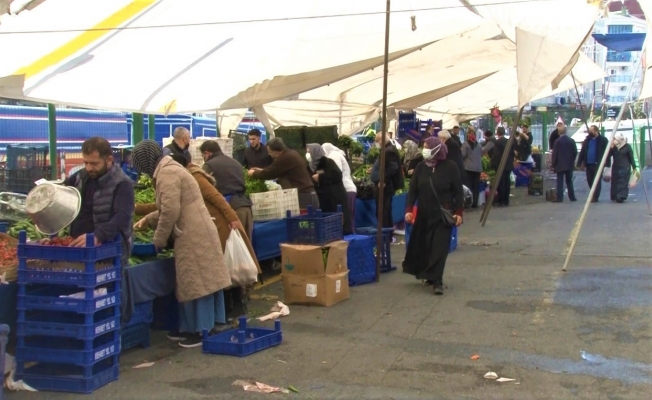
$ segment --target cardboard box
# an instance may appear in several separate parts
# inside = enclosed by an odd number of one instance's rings
[[[284,289],[284,303],[308,305],[331,306],[349,298],[349,291],[347,257],[348,241],[336,241],[324,246],[281,244],[282,258],[282,277]],[[329,248],[325,266],[322,254],[322,248]]]

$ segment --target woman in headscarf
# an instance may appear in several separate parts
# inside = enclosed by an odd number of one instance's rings
[[[415,170],[416,166],[424,160],[423,156],[417,144],[409,139],[404,142],[403,147],[405,151],[405,156],[403,166],[403,170],[405,178],[410,178]]]
[[[134,229],[141,230],[150,227],[155,230],[153,242],[158,250],[166,247],[170,238],[174,241],[176,280],[176,295],[180,305],[180,332],[170,332],[167,337],[178,342],[181,347],[196,347],[201,345],[203,329],[214,333],[227,329],[224,306],[223,290],[232,284],[224,259],[218,232],[205,205],[198,183],[185,168],[168,156],[164,157],[158,144],[150,139],[135,145],[132,154],[132,162],[137,171],[152,176],[155,190],[157,211],[152,212],[135,224]],[[216,326],[216,316],[221,320]]]
[[[325,156],[325,152],[319,144],[313,143],[306,146],[307,151],[306,156],[322,212],[337,212],[337,206],[341,204],[343,215],[343,227],[344,235],[348,235],[353,233],[351,226],[351,216],[348,204],[347,194],[343,182],[343,174],[334,161]]]
[[[470,127],[465,137],[467,140],[463,143],[461,148],[465,171],[460,171],[466,174],[467,178],[467,182],[469,182],[471,191],[473,195],[472,204],[472,208],[477,208],[478,204],[480,181],[480,177],[482,170],[482,150],[477,141],[477,137],[475,131]]]
[[[464,210],[464,198],[460,173],[455,162],[447,159],[447,147],[438,137],[430,137],[425,140],[423,152],[424,162],[417,166],[412,176],[408,193],[405,221],[414,225],[403,265],[403,271],[414,276],[432,286],[434,294],[439,295],[443,294],[443,274],[449,250],[452,232],[452,227],[446,225],[443,218],[441,207],[453,213],[457,227],[461,224]],[[413,207],[417,201],[420,205],[415,222],[413,214]]]
[[[614,137],[610,150],[609,157],[613,157],[611,171],[611,188],[610,192],[612,201],[622,203],[627,200],[629,192],[629,183],[632,171],[637,174],[633,150],[622,133],[617,132]]]
[[[321,146],[326,156],[336,164],[342,173],[342,180],[347,196],[347,202],[349,209],[351,225],[351,230],[354,231],[355,213],[355,206],[357,195],[357,188],[352,180],[350,167],[344,152],[331,143],[325,143]]]

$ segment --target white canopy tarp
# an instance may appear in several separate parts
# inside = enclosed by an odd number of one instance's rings
[[[643,56],[643,69],[644,73],[643,82],[639,99],[643,99],[652,98],[652,75],[648,75],[648,72],[652,70],[652,40],[645,39],[645,46]],[[640,6],[646,18],[648,33],[652,32],[652,0],[638,0]]]
[[[242,0],[227,3],[213,0],[49,0],[33,10],[5,20],[0,27],[0,52],[4,61],[0,64],[0,96],[79,106],[149,113],[188,112],[252,107],[284,98],[334,82],[381,65],[385,32],[385,2],[338,0]],[[459,0],[394,0],[392,4],[390,52],[395,59],[411,49],[466,30],[482,22],[482,17],[461,6]],[[416,16],[417,29],[413,32],[410,18]]]

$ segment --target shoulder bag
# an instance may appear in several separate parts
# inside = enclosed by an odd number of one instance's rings
[[[443,223],[447,227],[455,227],[457,222],[455,217],[450,211],[445,209],[440,202],[432,181],[432,177],[430,177],[429,182],[432,190],[439,204],[441,214]]]

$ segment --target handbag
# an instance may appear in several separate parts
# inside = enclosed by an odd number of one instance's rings
[[[440,205],[440,210],[444,226],[451,228],[456,226],[456,219],[450,211],[446,209],[442,206],[432,182],[432,178],[429,178],[429,182],[435,196],[435,197]]]

